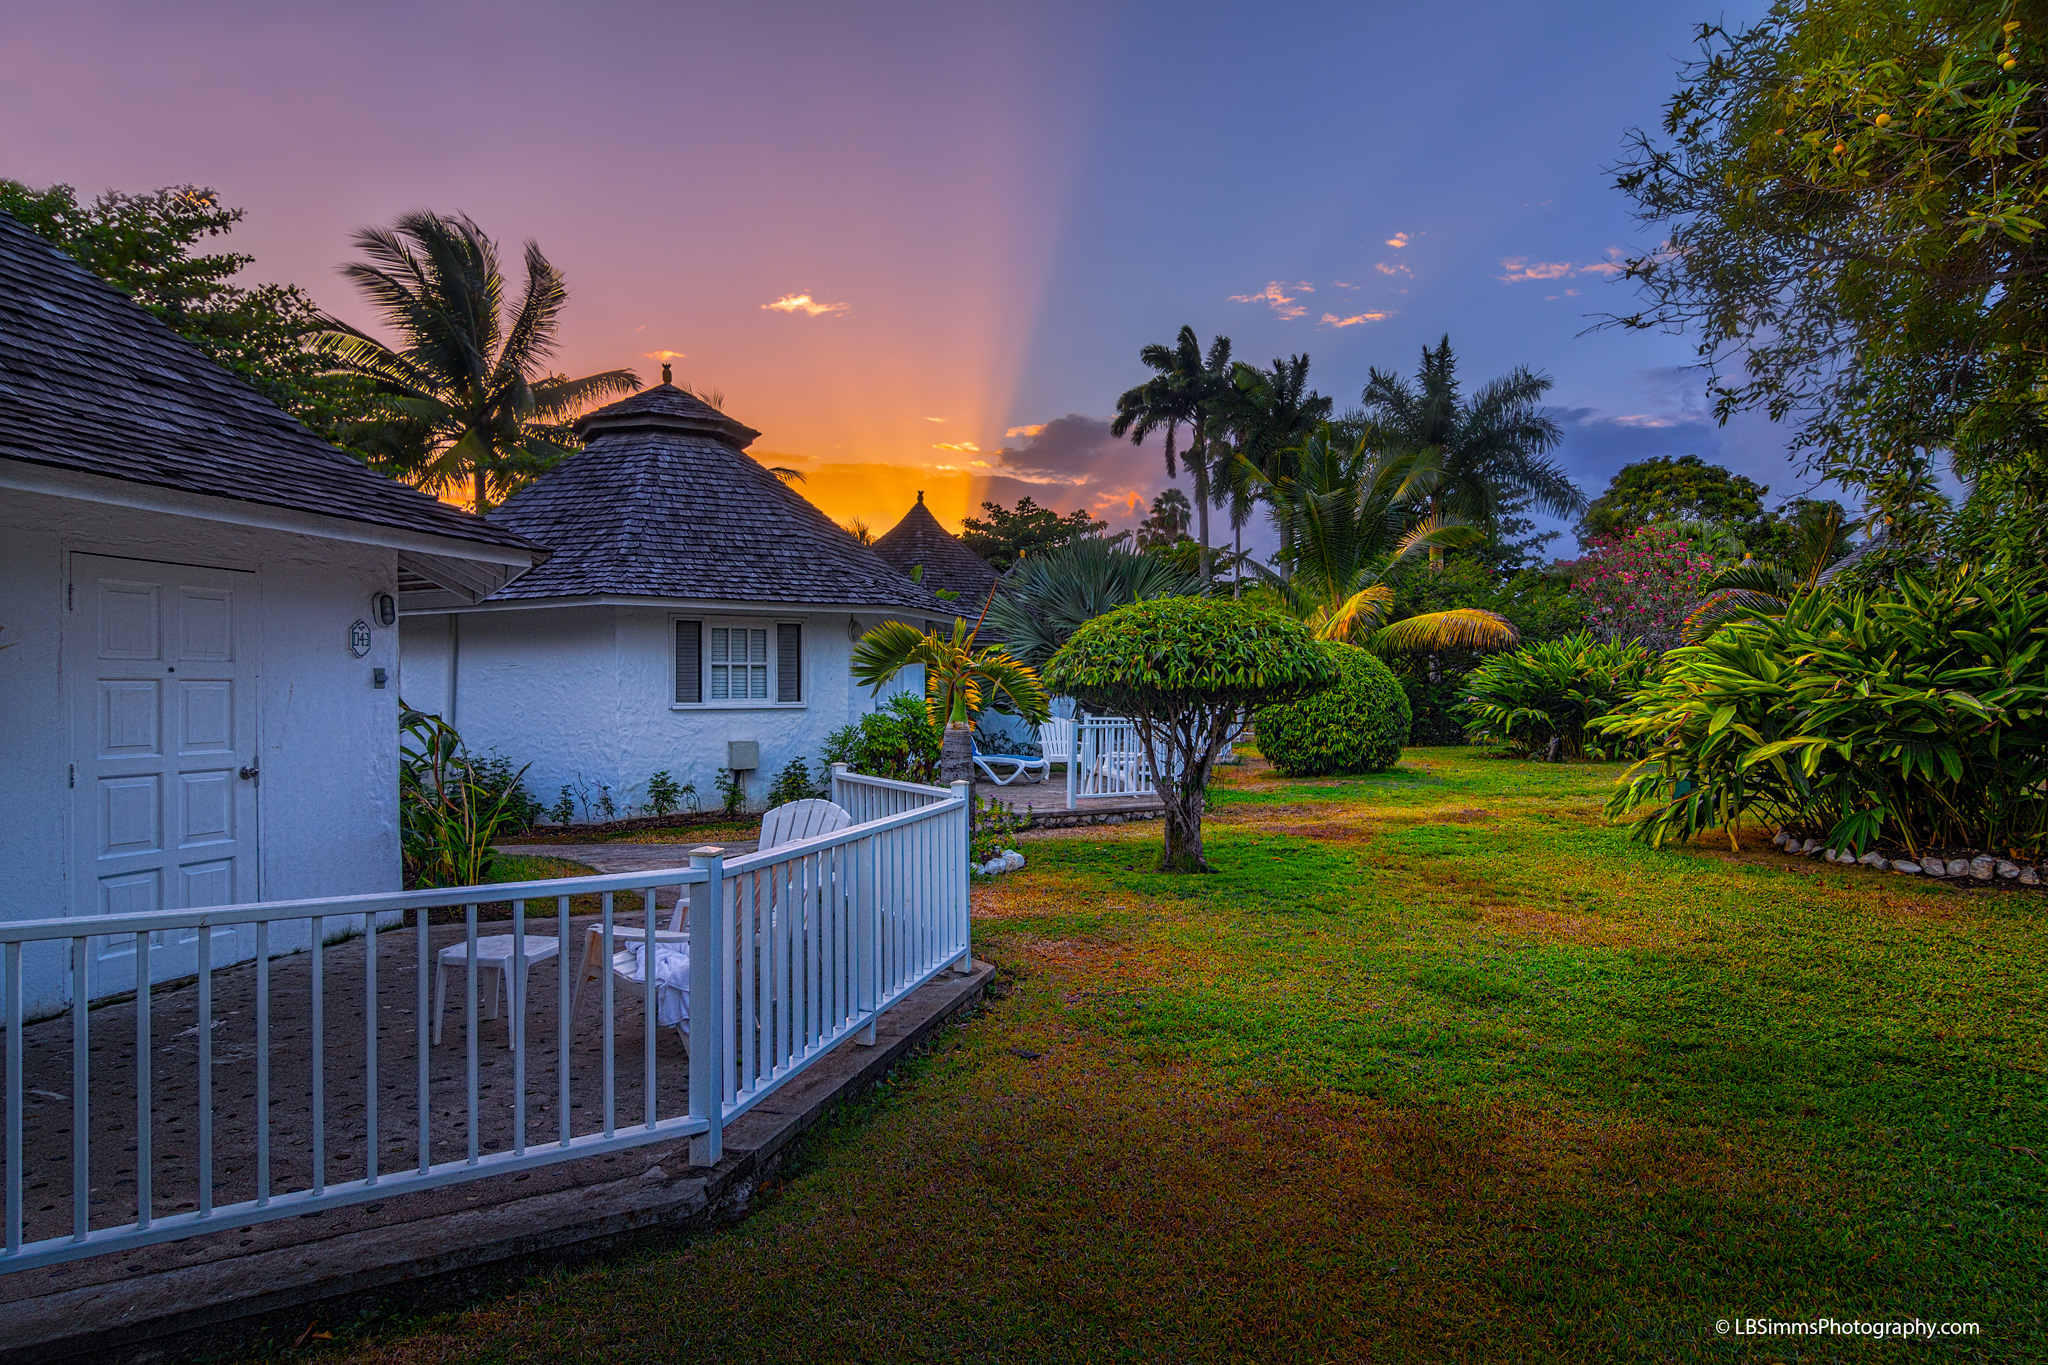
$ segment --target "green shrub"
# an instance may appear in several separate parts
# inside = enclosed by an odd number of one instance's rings
[[[941,729],[932,719],[922,699],[901,693],[853,724],[837,729],[827,737],[823,753],[827,764],[844,763],[855,772],[870,776],[931,783],[938,777]]]
[[[1258,751],[1285,776],[1306,776],[1383,771],[1394,766],[1407,739],[1412,712],[1405,693],[1387,665],[1367,651],[1348,644],[1325,641],[1319,645],[1341,678],[1337,685],[1298,701],[1264,708],[1257,713],[1256,728]]]
[[[807,760],[800,756],[791,759],[778,775],[771,787],[767,800],[768,807],[772,808],[800,800],[822,796],[825,791],[813,780]]]
[[[1561,760],[1585,756],[1585,726],[1635,695],[1647,681],[1654,661],[1649,652],[1636,642],[1602,643],[1583,631],[1576,635],[1523,647],[1485,660],[1466,676],[1459,709],[1475,742],[1501,743],[1524,755],[1547,752],[1555,740]]]
[[[1611,818],[1629,818],[1636,835],[1654,844],[1732,825],[1746,815],[1795,827],[1837,849],[1859,852],[1880,841],[1915,855],[1926,849],[1975,849],[2031,862],[2048,846],[2048,576],[1961,566],[1931,578],[1902,576],[1896,585],[1867,592],[1812,591],[1793,598],[1782,617],[1731,622],[1701,643],[1667,653],[1661,677],[1589,729],[1646,743],[1650,751],[1608,803]]]

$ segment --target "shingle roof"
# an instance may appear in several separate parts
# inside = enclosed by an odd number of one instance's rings
[[[374,472],[323,441],[65,253],[0,212],[0,458],[484,544],[537,550],[517,535]]]
[[[500,601],[616,595],[696,600],[883,607],[939,616],[950,611],[742,451],[757,433],[672,385],[663,383],[586,416],[577,423],[586,448],[510,497],[490,518],[552,548],[550,560],[493,596]]]
[[[873,543],[875,552],[906,575],[921,564],[924,569],[922,584],[928,588],[947,589],[961,594],[955,609],[974,617],[999,577],[994,569],[941,526],[925,504],[921,491],[915,504],[896,526]]]

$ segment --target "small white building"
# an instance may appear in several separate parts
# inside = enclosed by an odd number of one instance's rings
[[[372,472],[320,440],[52,245],[0,213],[0,698],[0,917],[20,919],[121,913],[398,889],[398,609],[415,593],[472,601],[500,588],[543,556],[529,541]],[[136,945],[126,936],[90,939],[87,992],[94,997],[133,988]],[[26,1009],[43,1013],[71,998],[76,987],[62,954],[30,952],[24,964]],[[197,936],[152,947],[156,980],[192,972]],[[213,947],[216,964],[253,952],[250,931],[220,930]]]
[[[758,433],[666,381],[580,419],[584,449],[507,500],[489,520],[549,549],[547,562],[481,601],[416,596],[403,611],[401,676],[406,704],[448,719],[475,753],[495,752],[526,768],[529,788],[548,806],[568,787],[578,821],[643,807],[656,772],[694,787],[702,807],[716,807],[718,769],[737,771],[755,805],[791,759],[817,765],[827,734],[873,709],[873,698],[850,675],[850,652],[861,633],[881,621],[950,622],[953,610],[886,562],[743,451]]]

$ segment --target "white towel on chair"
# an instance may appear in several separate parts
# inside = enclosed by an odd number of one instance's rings
[[[657,943],[655,947],[655,992],[657,1023],[661,1027],[680,1026],[686,1029],[689,1016],[689,945]],[[613,965],[616,973],[644,987],[643,958],[646,946],[644,942],[631,942],[614,956]]]

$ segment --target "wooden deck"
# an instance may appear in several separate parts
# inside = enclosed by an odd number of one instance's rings
[[[1005,785],[979,780],[973,788],[977,800],[994,800],[1019,813],[1030,812],[1038,822],[1047,823],[1072,817],[1078,821],[1092,817],[1116,815],[1150,818],[1163,810],[1163,804],[1156,796],[1082,799],[1071,812],[1066,806],[1066,784],[1057,773],[1050,780],[1036,783],[1018,781]]]

